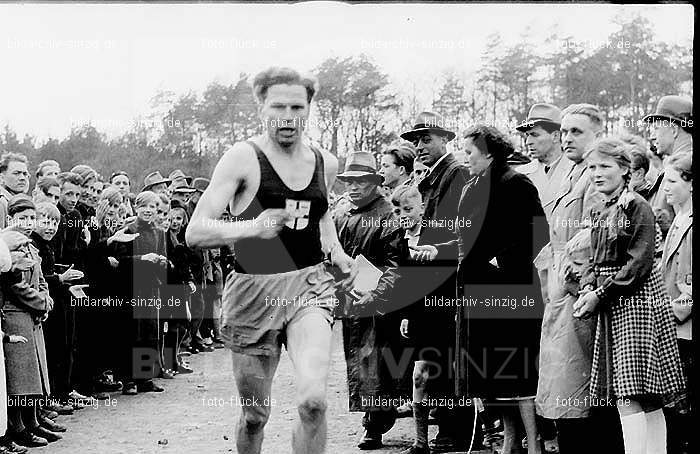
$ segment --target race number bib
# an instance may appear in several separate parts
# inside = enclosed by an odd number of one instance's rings
[[[286,210],[291,216],[293,218],[284,224],[289,228],[295,230],[303,230],[308,225],[311,201],[307,201],[290,199],[286,199]]]

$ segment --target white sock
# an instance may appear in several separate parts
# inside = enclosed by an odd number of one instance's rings
[[[625,450],[625,454],[647,454],[646,444],[647,436],[647,421],[644,411],[627,416],[623,416],[620,418],[622,426]]]
[[[664,414],[661,408],[651,412],[645,413],[647,426],[646,447],[646,454],[667,454],[667,428]]]

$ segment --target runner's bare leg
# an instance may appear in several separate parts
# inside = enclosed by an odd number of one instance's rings
[[[250,355],[232,352],[234,377],[242,405],[242,410],[237,429],[237,450],[239,454],[260,454],[264,433],[264,427],[270,416],[270,396],[273,378],[279,361],[279,356]]]
[[[298,410],[300,418],[293,432],[293,454],[319,454],[325,451],[327,425],[326,418],[327,402],[326,398],[327,382],[330,362],[332,330],[327,320],[322,314],[310,312],[289,324],[287,328],[287,348],[295,370],[297,389]]]

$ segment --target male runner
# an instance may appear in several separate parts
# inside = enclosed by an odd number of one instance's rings
[[[258,74],[253,81],[253,87],[266,133],[247,141],[237,143],[221,158],[214,171],[211,182],[198,203],[186,233],[189,246],[210,247],[234,245],[236,264],[226,283],[223,298],[222,336],[232,350],[234,375],[241,399],[242,413],[238,426],[237,445],[238,453],[260,453],[264,426],[270,414],[270,394],[272,381],[284,343],[294,366],[296,378],[299,420],[293,432],[293,454],[311,454],[324,452],[326,439],[326,384],[330,363],[332,311],[334,303],[334,278],[323,265],[324,253],[329,255],[331,263],[349,276],[340,284],[347,289],[351,286],[356,272],[354,261],[342,250],[328,208],[328,190],[334,183],[338,166],[337,159],[328,153],[315,150],[302,143],[301,139],[316,86],[313,80],[301,77],[295,70],[274,67]],[[229,203],[235,221],[220,221],[219,217]]]

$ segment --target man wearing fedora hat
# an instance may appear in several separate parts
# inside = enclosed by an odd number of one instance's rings
[[[674,95],[666,95],[659,100],[655,112],[644,117],[643,121],[647,123],[650,131],[650,139],[658,154],[663,158],[670,155],[687,152],[692,154],[693,147],[692,134],[694,123],[692,112],[692,100]],[[649,202],[654,210],[657,222],[661,228],[664,239],[675,216],[673,208],[666,200],[664,191],[658,190],[663,179],[664,173],[660,172],[655,181],[651,190],[655,192]]]
[[[288,68],[273,67],[260,73],[254,78],[253,87],[264,129],[261,135],[233,145],[218,162],[208,187],[201,196],[185,234],[189,246],[208,248],[234,245],[235,268],[228,274],[223,296],[222,337],[232,351],[234,375],[239,393],[248,404],[243,405],[237,433],[238,453],[261,453],[263,430],[270,413],[270,392],[282,345],[286,345],[295,370],[299,419],[295,425],[292,443],[293,454],[314,454],[324,452],[326,441],[326,393],[331,353],[332,326],[335,303],[335,280],[324,263],[324,256],[347,278],[341,282],[341,287],[352,288],[357,271],[354,260],[344,252],[328,209],[328,189],[333,186],[337,172],[337,158],[328,152],[316,150],[302,141],[312,99],[318,87],[314,80]],[[231,207],[233,222],[218,219],[227,206]]]
[[[144,185],[142,191],[151,191],[157,194],[162,194],[166,193],[169,184],[171,180],[163,177],[159,171],[155,171],[148,174],[144,179]]]
[[[350,411],[365,411],[362,423],[365,431],[358,445],[360,449],[377,449],[382,447],[382,435],[392,427],[396,418],[396,409],[392,406],[372,404],[380,399],[395,399],[395,381],[386,362],[385,353],[396,346],[398,321],[393,325],[392,311],[389,306],[393,289],[398,278],[398,266],[408,258],[408,249],[393,206],[378,190],[384,179],[377,171],[374,155],[366,152],[355,152],[348,157],[344,173],[338,175],[338,179],[346,183],[347,193],[354,207],[338,215],[335,220],[338,236],[343,249],[352,257],[362,255],[383,272],[376,289],[368,292],[357,292],[357,296],[343,298],[341,312],[344,316],[343,323],[343,342],[347,368]]]
[[[179,187],[185,186],[189,186],[192,182],[193,178],[187,175],[180,169],[175,169],[169,174],[168,179],[172,181],[170,187],[171,191]]]
[[[431,112],[422,112],[416,118],[413,128],[401,134],[402,138],[412,143],[416,150],[417,160],[429,168],[417,185],[424,204],[424,226],[421,231],[421,245],[413,247],[417,261],[425,263],[424,284],[428,290],[424,298],[455,298],[458,241],[455,231],[449,227],[456,218],[459,199],[468,178],[468,171],[447,149],[447,144],[457,135],[448,128],[448,123],[441,115]],[[445,397],[450,398],[454,396],[454,387],[451,380],[453,367],[448,358],[456,345],[455,307],[436,308],[425,311],[425,323],[422,329],[429,330],[432,344],[426,351],[417,353],[416,359],[428,362],[432,368],[427,385],[428,392],[431,398]],[[466,414],[471,408],[459,406],[453,409],[439,407],[436,411],[439,429],[438,436],[431,442],[431,449],[435,452],[448,452],[468,447],[468,442],[459,422],[470,417]],[[414,401],[414,419],[420,434],[427,433],[427,407]],[[413,379],[423,379],[423,372],[415,369]],[[431,355],[427,350],[439,351],[440,355]],[[443,328],[434,330],[435,325]]]
[[[524,134],[526,138],[525,143],[529,153],[533,159],[529,163],[515,167],[513,169],[529,177],[537,189],[547,218],[551,216],[551,203],[559,187],[564,176],[568,174],[574,162],[563,157],[560,140],[561,112],[559,108],[551,104],[540,103],[532,106],[525,121],[515,128],[516,130]]]

